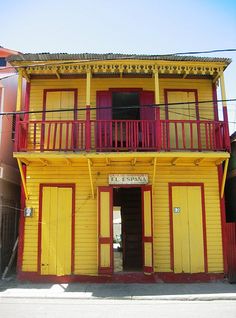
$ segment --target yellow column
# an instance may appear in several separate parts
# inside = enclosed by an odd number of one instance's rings
[[[155,104],[160,104],[160,93],[159,89],[160,91],[159,82],[159,76],[158,71],[156,71],[154,72],[155,88]]]
[[[225,184],[226,180],[227,172],[228,167],[229,159],[226,159],[224,167],[223,175],[222,179],[221,190],[221,199],[223,198],[224,194]]]
[[[221,93],[222,100],[227,100],[226,99],[226,92],[225,87],[224,74],[222,73],[220,77],[220,81]],[[223,107],[227,107],[227,102],[225,101],[223,103],[222,101]]]
[[[26,185],[26,182],[23,170],[22,164],[20,159],[18,157],[17,159],[18,165],[20,173],[22,183],[23,187],[26,200],[30,199],[29,198]]]
[[[21,111],[21,107],[22,91],[22,71],[23,70],[19,69],[18,76],[18,81],[17,96],[16,109],[17,113],[19,111]]]
[[[89,71],[91,70],[87,71],[86,76],[86,106],[90,106],[91,100],[91,71]]]

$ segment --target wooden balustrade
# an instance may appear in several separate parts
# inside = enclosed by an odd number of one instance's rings
[[[69,121],[65,120],[55,121],[22,121],[18,120],[16,124],[17,128],[16,130],[15,151],[98,151],[102,152],[111,151],[230,151],[230,145],[227,123],[218,121],[182,120],[92,120],[88,115],[86,120],[79,120]]]

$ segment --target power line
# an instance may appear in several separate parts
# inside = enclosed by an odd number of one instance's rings
[[[163,108],[167,106],[169,109],[169,106],[182,105],[196,105],[210,103],[214,103],[223,102],[221,103],[228,102],[236,102],[236,98],[232,98],[234,99],[223,99],[213,100],[201,101],[195,102],[197,101],[191,102],[177,102],[171,103],[165,104],[167,103],[160,104],[136,105],[126,106],[125,109],[133,109],[143,107],[147,107],[154,108],[163,107]],[[0,112],[0,116],[19,115],[32,114],[49,113],[64,112],[85,111],[88,109],[86,108],[67,108],[63,109],[42,110],[23,111],[15,112],[17,111],[11,112]],[[89,110],[98,110],[104,109],[102,110],[114,109],[114,107],[110,106],[101,106],[99,107],[89,107]],[[120,110],[118,109],[124,110],[124,107],[115,107],[116,110]],[[214,109],[212,108],[208,108],[212,110]]]
[[[234,48],[230,48],[226,49],[217,49],[213,50],[199,51],[195,51],[183,52],[179,52],[171,54],[165,54],[170,56],[173,55],[182,55],[193,54],[191,55],[200,54],[208,54],[212,53],[227,52],[236,52],[236,49]]]

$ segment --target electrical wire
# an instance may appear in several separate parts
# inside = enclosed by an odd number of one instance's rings
[[[64,112],[85,111],[88,109],[86,108],[64,108],[66,109],[61,109],[43,110],[27,111],[23,111],[15,112],[17,111],[11,112],[0,112],[0,116],[17,115],[34,114],[47,113]],[[165,107],[168,105],[168,108],[172,106],[179,105],[196,105],[210,103],[214,103],[223,102],[221,103],[228,102],[236,102],[236,98],[232,98],[234,99],[224,99],[216,100],[198,101],[196,104],[196,101],[192,102],[177,102],[165,104],[165,103],[161,104],[143,105],[142,104],[141,107],[148,107],[152,108]],[[89,110],[97,110],[97,109],[101,110],[101,109],[105,110],[112,109],[112,106],[99,106],[99,108],[97,107],[89,107]],[[140,106],[141,105],[132,105],[130,106],[125,107],[125,109],[129,109],[140,108]],[[114,109],[119,109],[124,110],[124,107],[117,107]]]

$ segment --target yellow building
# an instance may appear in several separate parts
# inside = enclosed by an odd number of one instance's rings
[[[18,67],[19,73],[17,110],[25,112],[18,116],[14,156],[18,162],[21,173],[24,198],[21,208],[26,208],[21,214],[18,265],[18,278],[51,281],[155,281],[160,279],[165,281],[206,280],[220,278],[227,272],[225,249],[223,194],[230,147],[226,103],[223,104],[224,121],[219,121],[216,85],[220,82],[222,99],[226,100],[223,73],[231,60],[222,58],[105,54],[24,54],[10,58],[11,65]],[[22,78],[27,80],[26,96],[24,108],[21,104]],[[121,229],[120,233],[113,236],[113,225]],[[225,169],[220,168],[223,161]]]

